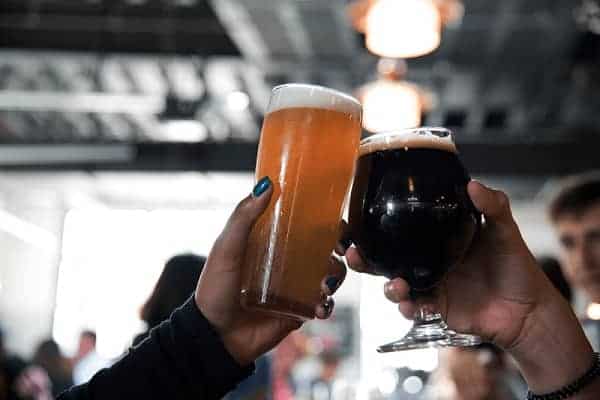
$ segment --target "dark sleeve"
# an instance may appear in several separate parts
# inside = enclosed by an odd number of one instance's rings
[[[101,370],[87,383],[70,389],[59,396],[58,400],[138,399],[219,399],[252,373],[254,366],[240,367],[225,348],[218,335],[200,312],[191,298],[171,315],[170,319],[151,330],[149,336],[138,345],[129,349],[128,353],[111,367]]]

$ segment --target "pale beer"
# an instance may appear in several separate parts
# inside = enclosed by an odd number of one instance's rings
[[[353,97],[330,89],[311,85],[291,84],[274,88],[263,124],[257,158],[256,179],[267,176],[273,181],[274,192],[268,207],[256,224],[251,234],[245,257],[242,291],[242,304],[247,308],[302,319],[314,318],[315,305],[321,302],[320,283],[327,273],[329,259],[338,238],[340,221],[354,171],[361,131],[361,106]]]

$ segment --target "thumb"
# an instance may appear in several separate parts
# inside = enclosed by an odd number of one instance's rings
[[[517,244],[519,248],[526,248],[519,229],[513,217],[508,197],[504,192],[498,190],[494,190],[476,181],[471,181],[467,188],[469,194],[475,206],[485,217],[486,228],[492,228],[490,232],[494,232],[498,239],[502,239],[504,243]]]
[[[244,199],[238,204],[227,222],[225,227],[214,244],[210,256],[214,259],[220,260],[217,264],[219,270],[223,271],[238,270],[243,258],[250,233],[254,224],[267,207],[273,191],[271,180],[267,177],[263,177],[256,185],[251,194]]]
[[[477,181],[471,181],[468,185],[467,189],[473,203],[478,210],[484,214],[487,223],[502,225],[513,224],[514,222],[511,211],[508,197],[504,192],[497,190],[491,189]]]

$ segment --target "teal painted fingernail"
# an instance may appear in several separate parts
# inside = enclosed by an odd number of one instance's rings
[[[325,282],[330,291],[330,293],[333,293],[337,288],[339,283],[339,279],[337,277],[331,276],[332,277],[328,277]]]
[[[271,186],[271,182],[268,176],[265,176],[258,181],[253,190],[252,193],[254,197],[258,197],[264,193]]]

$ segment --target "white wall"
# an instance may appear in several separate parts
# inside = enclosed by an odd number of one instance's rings
[[[50,336],[52,325],[52,316],[54,304],[56,276],[58,263],[59,234],[62,228],[63,212],[59,201],[54,201],[41,203],[34,198],[20,195],[18,201],[14,196],[0,207],[0,324],[5,332],[6,348],[25,357],[30,356],[36,344]],[[56,241],[50,241],[54,237]]]

